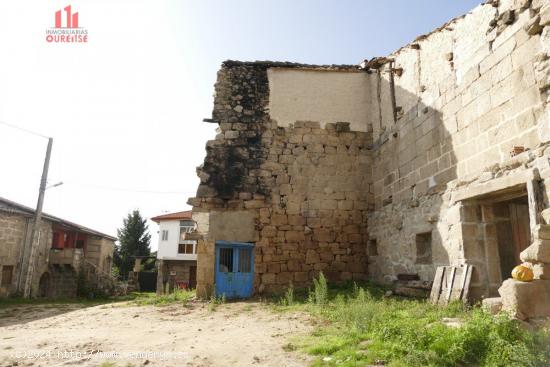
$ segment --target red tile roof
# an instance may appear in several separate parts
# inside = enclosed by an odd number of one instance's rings
[[[192,219],[192,211],[181,211],[183,212],[178,212],[165,214],[161,215],[151,218],[150,219],[158,223],[159,222],[163,220],[177,220]]]

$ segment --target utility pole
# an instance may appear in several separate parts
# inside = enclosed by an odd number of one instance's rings
[[[48,172],[53,141],[53,138],[48,138],[48,143],[40,185],[37,205],[31,225],[30,232],[30,236],[27,236],[24,248],[24,255],[22,261],[22,279],[19,280],[23,282],[23,297],[29,298],[31,295],[33,271],[35,266],[36,258],[40,244],[40,237],[36,234],[40,232],[40,228],[42,213],[43,202],[46,189]]]

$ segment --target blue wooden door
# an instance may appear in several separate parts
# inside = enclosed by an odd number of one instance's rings
[[[251,296],[253,291],[254,259],[253,244],[221,241],[216,241],[216,265],[215,269],[216,275],[215,279],[216,285],[216,296],[220,296],[225,295],[226,299],[235,298],[247,298]]]

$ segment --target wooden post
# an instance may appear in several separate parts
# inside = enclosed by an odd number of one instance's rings
[[[536,225],[541,223],[541,213],[544,207],[544,200],[542,191],[540,183],[540,176],[537,169],[533,169],[533,177],[527,181],[528,202],[529,208],[529,219],[531,235],[531,238],[534,238],[534,232]]]

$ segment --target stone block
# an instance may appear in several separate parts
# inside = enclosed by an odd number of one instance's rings
[[[550,240],[550,225],[540,224],[535,226],[534,233],[534,239],[549,240]]]
[[[353,279],[353,274],[350,272],[342,272],[340,275],[340,279],[343,281],[347,281]]]
[[[307,282],[309,279],[309,273],[307,272],[295,272],[294,275],[294,281],[299,282]]]
[[[513,37],[511,37],[490,54],[489,56],[480,63],[480,74],[482,75],[494,66],[503,59],[503,58],[512,53],[516,46],[516,39]]]
[[[282,272],[277,275],[277,283],[281,285],[290,285],[294,277],[294,274],[291,272]]]
[[[537,264],[533,264],[533,266],[534,278],[537,279],[550,280],[550,264],[536,263]]]
[[[262,237],[271,238],[276,236],[277,232],[277,231],[276,227],[272,226],[265,226],[261,231],[261,235]]]
[[[522,282],[511,279],[505,280],[498,291],[501,296],[502,302],[502,307],[503,311],[509,312],[514,316],[522,320],[526,320],[531,318],[550,317],[550,280],[535,280],[531,282]]]
[[[265,273],[267,274],[262,274],[261,279],[262,279],[262,283],[267,285],[276,283],[276,274],[270,273]]]
[[[267,265],[267,272],[270,273],[278,273],[281,271],[281,267],[279,263],[272,263]]]
[[[489,298],[483,299],[482,304],[482,306],[485,310],[494,315],[499,313],[502,309],[502,301],[501,297],[492,297],[494,298]]]
[[[327,263],[317,263],[312,267],[317,271],[322,271],[326,270],[329,266]]]
[[[273,214],[271,218],[271,224],[277,226],[284,225],[288,224],[288,219],[286,215],[282,214]]]
[[[550,240],[542,240],[534,240],[532,244],[527,248],[521,252],[520,256],[521,260],[525,262],[538,263],[545,263],[550,264]]]
[[[306,224],[306,221],[304,217],[300,215],[289,215],[288,218],[288,222],[290,225],[297,226],[302,226]]]
[[[301,261],[295,259],[291,259],[287,261],[287,269],[290,271],[300,271],[301,269]]]
[[[287,241],[294,242],[300,242],[305,240],[305,235],[303,231],[287,231],[285,234],[285,238]]]
[[[314,250],[313,249],[309,249],[306,253],[306,259],[305,263],[308,264],[312,264],[319,263],[320,261],[320,257],[318,253]]]
[[[550,24],[550,6],[547,6],[547,7],[541,10],[540,17],[540,24],[542,27],[549,26]]]

